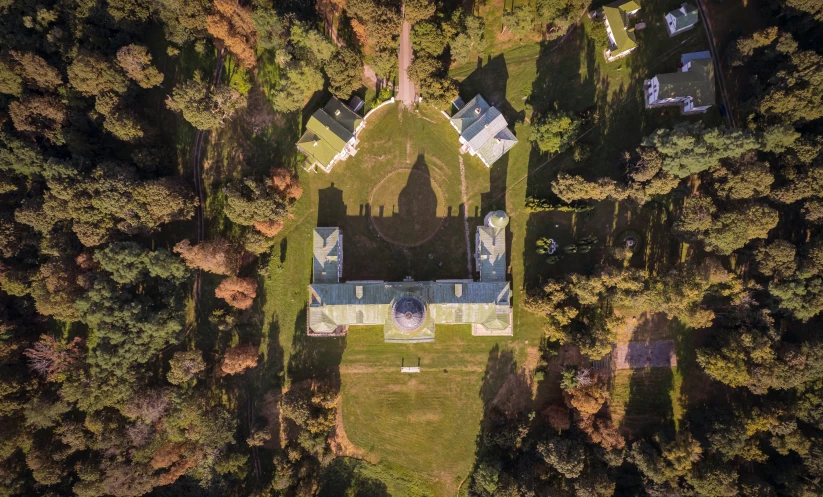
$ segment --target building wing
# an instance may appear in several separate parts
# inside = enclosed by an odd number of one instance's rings
[[[506,245],[505,230],[492,228],[487,226],[481,226],[477,228],[477,238],[476,242],[477,246],[477,265],[481,281],[504,281],[506,278]]]
[[[461,108],[455,115],[451,117],[451,123],[457,130],[461,134],[489,110],[490,106],[481,95],[478,94],[470,101]]]
[[[618,54],[637,47],[637,42],[634,30],[631,26],[630,22],[628,18],[629,13],[634,12],[640,9],[640,5],[633,1],[618,0],[603,7],[603,11],[610,28],[615,45],[614,53]]]
[[[657,75],[659,85],[659,99],[691,97],[695,107],[714,105],[716,100],[713,64],[710,58],[692,59],[690,69],[686,72],[681,71]]]
[[[363,120],[361,116],[360,116],[349,107],[336,98],[332,97],[323,109],[324,113],[332,117],[348,132],[349,139],[353,136]]]
[[[506,127],[505,127],[476,151],[486,164],[491,164],[496,161],[518,143],[518,141],[512,132]]]
[[[680,8],[672,11],[670,13],[673,17],[675,21],[674,31],[678,31],[684,29],[697,23],[698,19],[698,10],[696,6],[684,2]]]
[[[319,283],[338,283],[342,270],[342,237],[338,228],[315,228],[313,236],[313,281]]]

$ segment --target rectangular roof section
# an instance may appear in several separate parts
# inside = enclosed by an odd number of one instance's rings
[[[669,13],[675,18],[675,30],[680,30],[695,24],[698,19],[698,10],[696,6],[687,3],[683,3],[680,8],[674,10]]]
[[[506,241],[504,229],[496,229],[486,226],[481,226],[477,228],[477,267],[480,274],[481,281],[506,281]]]
[[[488,167],[497,160],[509,150],[518,142],[513,133],[508,128],[508,123],[498,108],[488,104],[484,98],[478,94],[454,114],[450,120],[454,128],[459,132],[462,139],[461,142],[466,144],[474,154],[478,155]]]
[[[632,49],[637,46],[634,30],[630,25],[628,17],[628,13],[640,9],[640,5],[634,1],[617,0],[603,7],[603,11],[612,33],[616,48],[612,52],[616,55]]]
[[[690,70],[657,75],[659,86],[659,99],[683,97],[692,97],[693,105],[699,107],[716,104],[716,96],[713,65],[710,57],[701,59],[692,59]]]
[[[304,154],[325,167],[329,166],[337,155],[344,150],[348,142],[354,138],[354,134],[362,122],[362,118],[350,108],[336,98],[332,97],[323,109],[318,109],[310,118],[307,123],[305,132],[298,141],[297,145]]]
[[[320,283],[338,283],[342,267],[342,237],[338,228],[315,228],[313,235],[313,282]]]

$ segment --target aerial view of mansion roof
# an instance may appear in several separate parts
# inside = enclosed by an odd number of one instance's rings
[[[681,58],[681,70],[676,72],[657,75],[644,82],[646,107],[651,108],[672,105],[681,106],[684,114],[690,113],[703,112],[715,103],[715,85],[713,65],[709,51],[682,54]]]
[[[604,18],[604,22],[609,40],[609,46],[605,52],[606,61],[610,62],[627,55],[637,48],[637,40],[635,34],[635,29],[631,23],[630,17],[634,16],[640,9],[640,5],[633,0],[618,0],[604,6],[602,10]]]
[[[409,343],[434,341],[436,326],[442,324],[471,324],[473,335],[512,335],[512,314],[510,285],[506,278],[506,227],[509,218],[504,211],[495,211],[487,216],[485,226],[478,227],[476,258],[479,280],[463,279],[428,281],[414,281],[409,278],[402,282],[366,281],[341,281],[342,269],[343,236],[338,228],[316,228],[313,237],[313,280],[309,286],[308,335],[313,336],[340,336],[346,334],[350,325],[383,325],[385,342]]]
[[[460,133],[459,141],[462,145],[460,152],[479,157],[484,164],[489,167],[515,145],[519,142],[514,135],[508,128],[507,121],[497,108],[488,104],[484,98],[479,94],[463,106],[462,100],[458,98],[454,103],[459,109],[450,119],[450,124]]]
[[[332,168],[337,162],[357,153],[356,148],[359,142],[357,136],[365,124],[364,120],[357,112],[362,106],[362,100],[356,97],[351,100],[349,107],[333,96],[327,104],[312,115],[307,124],[305,133],[301,136],[297,143],[298,149],[307,157],[303,167],[308,171],[316,171],[317,166],[326,172],[330,172]]]

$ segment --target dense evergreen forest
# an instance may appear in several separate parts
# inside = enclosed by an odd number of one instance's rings
[[[191,164],[208,132],[219,129],[258,98],[251,86],[261,86],[289,145],[300,135],[298,115],[312,96],[323,90],[346,100],[361,84],[365,62],[382,81],[395,79],[402,6],[393,0],[334,0],[323,8],[298,0],[0,0],[0,495],[86,496],[195,495],[386,495],[384,487],[355,475],[328,445],[339,404],[337,391],[320,381],[277,398],[281,439],[274,445],[264,419],[250,412],[245,376],[258,367],[259,346],[243,330],[253,325],[259,273],[303,190],[297,178],[296,151],[265,174],[227,179],[217,194],[227,226],[224,237],[205,236],[201,223],[205,206]],[[624,178],[592,180],[561,173],[551,187],[560,201],[578,204],[609,199],[644,204],[687,184],[670,237],[699,247],[697,256],[655,277],[630,265],[631,251],[616,250],[591,274],[572,274],[530,290],[528,309],[545,316],[544,362],[566,343],[594,360],[608,352],[626,315],[660,311],[700,334],[690,352],[707,376],[705,408],[683,413],[676,429],[625,441],[602,408],[607,399],[602,378],[587,370],[569,368],[562,376],[565,403],[512,420],[500,413],[485,413],[476,462],[464,488],[476,496],[823,496],[823,340],[820,335],[823,281],[823,5],[819,0],[772,0],[759,6],[774,25],[739,37],[725,52],[724,64],[750,74],[737,111],[747,118],[738,130],[685,123],[657,131],[623,156]],[[447,67],[486,51],[484,19],[458,6],[411,0],[404,3],[416,56],[409,72],[425,101],[445,108],[458,93]],[[565,33],[586,6],[578,0],[538,0],[507,11],[504,22],[519,38],[539,24],[545,44]],[[541,151],[567,150],[580,124],[562,114],[537,116],[532,139]],[[325,32],[320,12],[330,10],[346,17],[345,47],[338,47]],[[202,279],[219,278],[208,323],[196,324]],[[285,371],[265,371],[276,383]]]

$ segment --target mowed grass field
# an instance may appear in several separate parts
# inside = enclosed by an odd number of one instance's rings
[[[463,479],[469,474],[474,462],[477,437],[484,411],[484,402],[481,396],[487,367],[493,367],[500,351],[512,351],[519,368],[525,359],[527,346],[537,346],[535,333],[531,333],[531,341],[523,335],[515,337],[472,337],[469,326],[438,326],[434,343],[406,345],[385,344],[381,327],[351,327],[340,367],[343,421],[349,441],[383,464],[402,468],[417,475],[420,479],[414,490],[395,488],[395,495],[413,495],[413,490],[434,495],[453,495]],[[421,370],[417,375],[400,373],[401,360],[407,365],[418,365],[418,358]]]

